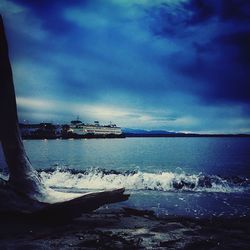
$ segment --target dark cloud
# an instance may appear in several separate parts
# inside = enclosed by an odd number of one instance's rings
[[[250,15],[250,2],[247,0],[222,0],[221,3],[220,14],[220,18],[226,20],[231,20],[229,19],[236,20],[244,20],[249,21]]]
[[[247,0],[192,0],[186,3],[184,1],[184,8],[192,12],[191,17],[188,18],[187,23],[191,24],[195,24],[205,22],[214,17],[216,17],[224,21],[230,21],[228,20],[238,21],[242,21],[249,20],[250,16],[250,2]]]
[[[67,21],[63,16],[63,12],[65,8],[74,6],[78,6],[80,3],[82,7],[90,1],[84,0],[75,0],[72,2],[73,1],[61,0],[62,1],[50,0],[35,1],[29,0],[16,0],[15,2],[29,9],[31,15],[35,15],[39,17],[41,19],[44,30],[45,29],[52,32],[57,35],[64,35],[72,29],[74,29],[74,27],[71,22]]]
[[[173,8],[170,4],[164,3],[166,4],[160,4],[159,6],[155,6],[149,9],[145,10],[148,16],[148,22],[150,30],[152,31],[154,35],[159,36],[169,36],[174,37],[178,34],[180,34],[179,30],[184,30],[183,28],[185,27],[187,20],[187,15],[183,10],[182,8],[173,10]]]
[[[179,50],[174,52],[163,61],[167,68],[171,67],[178,74],[187,77],[186,81],[182,79],[175,80],[175,85],[178,89],[195,94],[201,101],[206,103],[241,102],[250,103],[250,72],[249,68],[250,56],[250,1],[216,0],[191,0],[173,7],[169,4],[163,4],[157,7],[152,8],[149,14],[152,33],[168,41],[172,40],[179,46]]]
[[[222,46],[226,46],[230,48],[231,47],[233,51],[235,48],[236,52],[236,57],[232,58],[235,59],[233,60],[243,64],[245,67],[245,64],[250,64],[250,31],[244,31],[246,32],[241,31],[239,32],[235,32],[230,34],[222,35],[217,38],[217,41],[221,43]]]
[[[216,13],[216,5],[214,4],[216,0],[215,1],[213,0],[208,1],[206,0],[193,0],[189,2],[184,4],[184,7],[188,10],[192,12],[192,13],[191,17],[187,17],[187,23],[190,24],[194,24],[207,21],[209,19],[215,15]]]
[[[250,75],[249,68],[247,60],[249,59],[246,54],[242,55],[237,46],[233,48],[227,48],[218,44],[211,43],[207,45],[209,48],[208,50],[202,49],[195,44],[196,52],[187,62],[178,61],[173,65],[176,71],[187,76],[191,80],[184,83],[185,84],[180,83],[184,91],[191,91],[199,97],[201,101],[208,103],[221,102],[245,102],[250,103],[250,81],[249,83]],[[213,53],[213,57],[210,58],[210,53]],[[180,54],[175,56],[180,58]]]

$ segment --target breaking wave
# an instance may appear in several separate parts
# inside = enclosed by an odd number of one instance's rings
[[[165,172],[153,173],[137,171],[126,171],[122,172],[114,170],[97,169],[93,169],[81,171],[78,171],[70,169],[55,169],[39,170],[40,174],[46,186],[58,189],[74,189],[74,191],[110,189],[124,187],[129,190],[145,190],[168,191],[178,191],[182,190],[186,191],[209,192],[217,192],[228,193],[245,192],[250,190],[250,179],[245,177],[240,177],[236,176],[228,178],[224,178],[216,175],[204,175],[202,174],[194,175],[182,173],[180,174],[172,172]]]

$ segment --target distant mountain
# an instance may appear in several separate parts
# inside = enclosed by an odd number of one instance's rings
[[[250,134],[239,134],[241,133],[235,134],[208,134],[191,133],[175,132],[171,132],[163,130],[148,130],[136,129],[126,128],[122,128],[122,131],[125,137],[250,137]]]

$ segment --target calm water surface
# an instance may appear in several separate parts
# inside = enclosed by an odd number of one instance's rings
[[[24,142],[31,161],[36,168],[49,168],[53,166],[65,166],[76,169],[85,169],[95,167],[119,170],[132,170],[137,169],[148,172],[167,171],[179,172],[183,171],[190,174],[197,174],[201,172],[205,174],[236,175],[250,176],[250,138],[128,138],[126,139],[102,139],[80,140],[28,140]]]

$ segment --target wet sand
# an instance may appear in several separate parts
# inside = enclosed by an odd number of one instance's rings
[[[54,218],[51,218],[47,221],[37,221],[20,218],[2,218],[0,233],[0,249],[249,249],[250,245],[250,218],[221,219],[217,218],[207,219],[195,219],[180,217],[170,216],[163,218],[158,218],[150,211],[143,211],[126,208],[124,209],[100,209],[92,213],[83,214],[80,218],[69,221],[60,221],[54,222]]]

